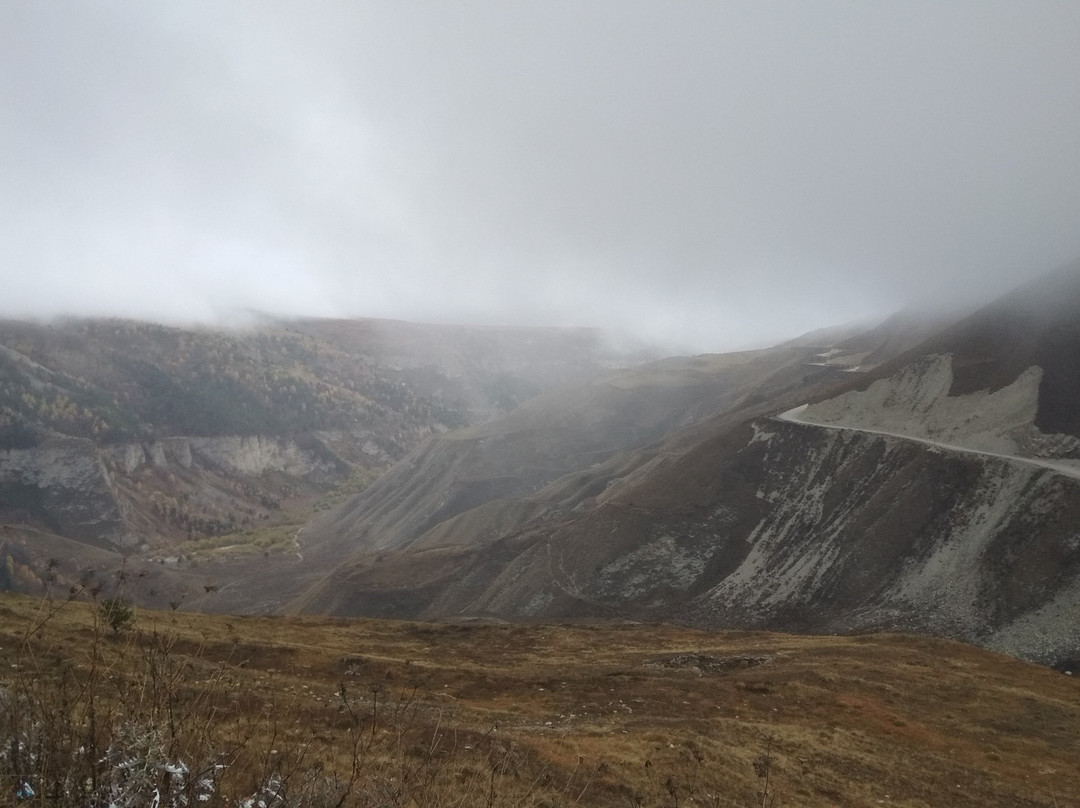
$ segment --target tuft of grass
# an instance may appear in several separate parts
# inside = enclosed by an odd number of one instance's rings
[[[103,623],[109,627],[114,633],[118,633],[132,626],[134,622],[134,608],[120,596],[103,599],[100,603],[100,613]]]

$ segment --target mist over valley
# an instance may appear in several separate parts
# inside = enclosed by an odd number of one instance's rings
[[[1065,806],[1079,799],[1080,545],[1080,108],[1075,99],[1080,5],[1055,3],[657,2],[186,2],[178,4],[11,0],[0,7],[0,806],[279,808],[369,806]]]

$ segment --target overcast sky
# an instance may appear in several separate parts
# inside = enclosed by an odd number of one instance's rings
[[[0,0],[0,315],[101,314],[202,321],[240,310],[461,322],[629,327],[705,351],[768,342],[815,327],[888,313],[918,298],[962,304],[982,299],[1080,256],[1080,3],[1075,1],[723,2],[353,0],[124,2]]]

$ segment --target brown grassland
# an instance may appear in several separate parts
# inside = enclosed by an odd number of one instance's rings
[[[496,625],[202,615],[179,612],[140,612],[114,632],[101,603],[81,593],[69,601],[0,595],[0,805],[49,806],[452,806],[1071,806],[1080,805],[1080,681],[1050,670],[955,642],[908,636],[811,637],[741,632],[704,632],[663,625]]]

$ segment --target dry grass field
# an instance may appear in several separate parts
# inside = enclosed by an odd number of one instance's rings
[[[251,618],[140,611],[132,623],[113,632],[101,603],[81,595],[68,602],[4,595],[0,605],[0,805],[71,806],[450,806],[1041,806],[1080,806],[1080,682],[1068,676],[962,644],[907,636],[809,637],[733,632],[708,633],[660,625],[483,625],[305,618]]]

